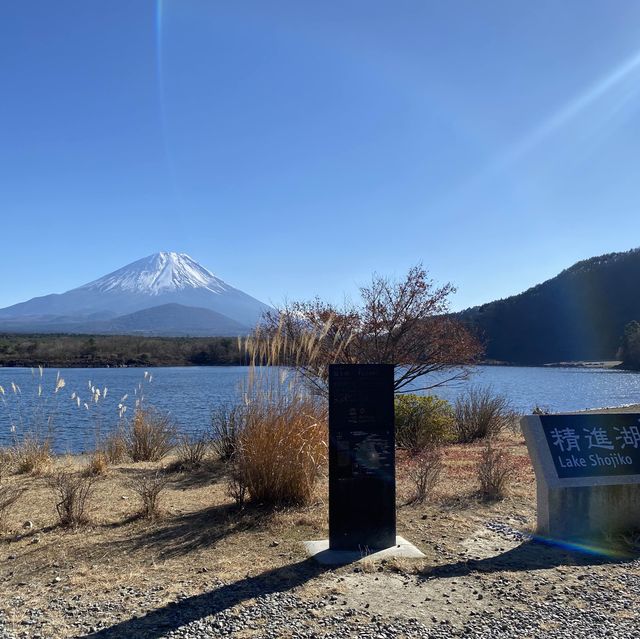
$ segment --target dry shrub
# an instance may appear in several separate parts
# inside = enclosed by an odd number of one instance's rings
[[[413,485],[414,492],[408,503],[417,503],[422,504],[432,495],[434,490],[440,479],[443,469],[442,450],[438,447],[432,447],[424,450],[413,458],[409,467],[408,475]]]
[[[25,489],[14,485],[0,485],[0,532],[7,530],[7,517],[9,512],[14,505],[25,491]]]
[[[0,448],[0,481],[8,475],[12,474],[14,467],[14,457],[12,451],[4,448]]]
[[[101,476],[106,474],[109,464],[108,458],[105,452],[101,451],[95,451],[91,456],[85,469],[83,470],[85,475]]]
[[[85,513],[87,501],[93,490],[96,476],[74,472],[69,469],[62,469],[53,474],[48,481],[49,485],[53,490],[57,500],[56,507],[60,523],[64,527],[76,527],[86,524],[90,521]]]
[[[289,398],[283,397],[253,400],[247,407],[247,422],[239,437],[238,449],[234,458],[235,468],[233,481],[240,485],[252,501],[275,505],[294,504],[299,505],[309,503],[320,469],[326,460],[327,441],[326,412],[312,398],[295,395]]]
[[[13,460],[16,472],[20,474],[27,474],[40,475],[47,471],[51,464],[53,457],[51,447],[51,442],[49,438],[44,438],[34,435],[25,435],[21,440],[17,442],[13,448],[12,453]]]
[[[169,415],[150,408],[140,408],[136,409],[128,428],[125,432],[125,438],[128,456],[135,462],[159,461],[170,452],[175,442],[176,430],[175,426]]]
[[[229,466],[230,471],[227,481],[227,493],[239,507],[243,507],[247,499],[247,483],[243,475],[242,470],[239,464],[232,462]]]
[[[140,518],[153,520],[158,518],[161,513],[159,505],[161,493],[167,486],[169,480],[165,471],[158,470],[152,473],[145,473],[135,477],[130,482],[130,487],[137,494],[141,501],[141,509],[138,514]]]
[[[215,409],[211,417],[211,444],[212,448],[218,457],[224,461],[230,460],[236,452],[238,445],[238,441],[240,434],[243,430],[247,417],[247,410],[245,405],[222,405]]]
[[[178,440],[176,465],[182,470],[196,469],[201,467],[207,455],[209,448],[209,442],[203,434],[185,433],[179,436]]]
[[[471,388],[456,400],[454,411],[455,415],[455,423],[454,428],[457,436],[457,440],[461,443],[469,443],[478,439],[497,436],[506,428],[511,426],[516,418],[516,414],[511,408],[506,397],[499,395],[494,395],[490,388]]]
[[[120,428],[111,433],[105,438],[100,447],[102,452],[105,456],[109,464],[120,464],[127,460],[128,454],[128,446],[124,431]]]
[[[514,471],[509,455],[502,449],[496,448],[492,438],[487,438],[486,444],[483,448],[479,462],[477,466],[477,474],[480,486],[480,494],[484,499],[491,500],[497,500],[506,496],[508,485],[513,477]]]

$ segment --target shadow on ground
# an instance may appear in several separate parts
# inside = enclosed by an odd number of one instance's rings
[[[540,540],[531,540],[501,554],[480,560],[469,559],[425,569],[419,574],[422,579],[448,578],[463,577],[475,572],[491,573],[496,572],[520,572],[552,568],[563,566],[590,566],[626,563],[637,559],[637,555],[614,553],[607,554],[605,550],[597,552],[590,548],[567,547]]]
[[[227,468],[224,463],[214,460],[206,460],[194,466],[187,464],[182,464],[175,462],[167,468],[168,472],[172,474],[171,484],[178,489],[200,488],[212,485],[221,481],[227,475]]]
[[[227,470],[224,464],[216,460],[205,460],[197,464],[175,461],[164,467],[156,469],[136,468],[127,467],[119,470],[121,478],[125,485],[129,484],[138,477],[153,475],[158,471],[166,473],[170,485],[175,489],[182,490],[205,487],[218,483],[226,477]]]
[[[183,556],[202,548],[211,547],[228,536],[248,530],[258,530],[268,525],[274,511],[251,505],[241,510],[233,504],[224,504],[160,520],[133,531],[125,537],[114,541],[105,542],[101,545],[111,553],[134,553],[138,551],[148,552],[149,548],[161,559]],[[118,522],[117,526],[124,526],[133,520],[129,519],[122,522]]]
[[[243,602],[258,596],[291,590],[307,582],[327,570],[310,558],[300,562],[267,571],[253,577],[248,577],[232,584],[226,585],[209,592],[187,598],[150,612],[141,617],[124,621],[109,628],[86,635],[84,639],[128,639],[140,637],[147,639],[157,639],[190,623],[221,612]]]

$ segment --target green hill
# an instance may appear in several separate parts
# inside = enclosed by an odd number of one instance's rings
[[[615,359],[625,325],[631,321],[640,319],[640,248],[622,253],[613,253],[578,262],[555,277],[518,295],[465,310],[459,314],[460,318],[474,328],[485,341],[487,359],[524,364],[537,364],[566,361]]]

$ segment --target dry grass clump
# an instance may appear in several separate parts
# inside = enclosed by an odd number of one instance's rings
[[[243,430],[247,417],[247,410],[245,405],[239,404],[235,405],[222,405],[215,409],[211,417],[211,446],[216,455],[223,461],[228,461],[233,457],[238,447],[238,441],[240,434]]]
[[[14,459],[11,451],[4,448],[0,448],[0,482],[4,478],[12,473],[14,468]]]
[[[407,503],[414,504],[421,504],[431,497],[441,477],[443,469],[442,450],[438,447],[432,447],[424,450],[413,458],[410,463],[407,474],[413,486],[414,491]]]
[[[244,404],[220,410],[212,418],[212,444],[220,457],[229,461],[230,473],[227,492],[241,505],[246,499],[269,506],[302,505],[310,503],[320,470],[327,458],[327,413],[325,404],[305,391],[305,381],[310,382],[299,367],[276,369],[304,360],[308,363],[316,358],[319,353],[315,333],[290,343],[280,324],[275,331],[259,332],[244,341],[244,351],[250,364]]]
[[[130,484],[131,489],[137,494],[141,502],[141,508],[138,514],[139,518],[154,520],[161,516],[160,503],[160,496],[162,491],[166,489],[169,479],[165,471],[160,469],[152,473],[143,473],[131,479]]]
[[[96,476],[79,472],[75,472],[69,469],[61,469],[53,474],[48,480],[48,484],[53,491],[57,500],[56,508],[61,526],[74,528],[89,523],[89,519],[85,512],[88,499],[93,491]]]
[[[84,475],[102,476],[106,474],[109,466],[109,460],[105,452],[98,450],[93,452],[84,470]]]
[[[510,406],[506,397],[501,395],[494,395],[490,388],[471,388],[456,400],[454,409],[455,417],[454,429],[457,437],[457,441],[461,443],[469,443],[479,439],[497,436],[506,428],[511,427],[517,416]]]
[[[514,474],[514,470],[509,455],[502,449],[495,447],[494,442],[492,438],[487,438],[486,443],[482,450],[480,460],[477,466],[477,474],[480,487],[480,495],[487,500],[496,500],[501,499],[506,496],[508,486]]]
[[[19,441],[14,446],[11,451],[15,471],[19,474],[25,474],[40,475],[46,472],[52,464],[53,458],[50,438],[45,438],[35,435],[27,434]]]
[[[327,436],[326,413],[319,403],[310,398],[294,394],[291,398],[254,399],[247,407],[247,422],[239,437],[238,448],[233,460],[234,464],[230,489],[232,493],[246,495],[255,502],[276,505],[292,504],[301,505],[309,502],[321,467],[326,462],[327,448]]]
[[[100,446],[100,450],[105,456],[109,464],[117,464],[122,463],[128,459],[128,446],[125,434],[122,428],[118,428],[109,434],[103,441]]]
[[[152,462],[159,461],[167,455],[174,445],[176,434],[176,428],[170,416],[155,409],[138,407],[124,434],[128,456],[135,462]]]
[[[24,488],[9,484],[10,485],[0,485],[0,532],[4,532],[7,528],[7,517],[9,512],[25,491]]]
[[[203,464],[209,451],[209,442],[206,436],[202,434],[192,433],[184,433],[179,436],[176,450],[177,458],[174,465],[182,470],[192,470],[200,468]]]

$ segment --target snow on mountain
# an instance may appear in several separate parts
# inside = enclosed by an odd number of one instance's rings
[[[83,322],[92,315],[99,314],[112,317],[123,315],[166,304],[175,304],[212,310],[248,328],[253,327],[269,307],[264,303],[229,285],[184,253],[160,252],[134,262],[98,279],[61,294],[54,294],[36,298],[0,310],[0,319],[13,325],[28,320],[29,326],[43,322],[53,325],[58,324],[57,318],[64,317],[65,322]]]
[[[76,290],[100,291],[104,292],[118,290],[154,295],[185,289],[194,289],[203,288],[215,293],[220,293],[232,289],[227,284],[200,265],[185,253],[165,252],[160,252],[132,263],[112,273],[80,287]]]

